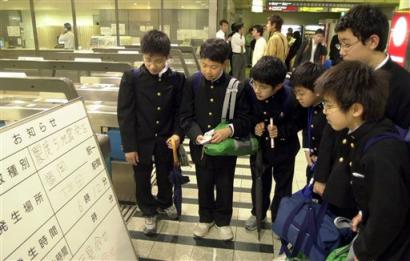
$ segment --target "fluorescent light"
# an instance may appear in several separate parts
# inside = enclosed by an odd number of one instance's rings
[[[263,11],[263,0],[252,0],[252,2],[251,11],[255,13],[262,13]]]

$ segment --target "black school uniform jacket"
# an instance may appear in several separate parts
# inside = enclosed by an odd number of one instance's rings
[[[222,108],[227,87],[231,78],[233,78],[224,72],[219,79],[213,82],[206,80],[201,74],[198,86],[194,89],[195,76],[188,78],[185,85],[184,90],[180,113],[181,121],[181,126],[190,140],[190,150],[192,159],[195,164],[205,164],[206,159],[210,156],[203,155],[202,150],[204,146],[196,144],[196,139],[198,135],[202,135],[206,132],[216,127],[221,122]],[[240,83],[236,99],[234,118],[231,122],[234,128],[234,137],[246,137],[250,134],[251,122],[250,107],[244,94],[243,85]],[[223,157],[211,157],[214,158],[220,158],[223,164]]]
[[[389,59],[385,65],[380,68],[386,72],[390,75],[389,84],[389,96],[386,108],[386,117],[392,120],[394,124],[406,129],[410,129],[410,73],[389,58]]]
[[[182,91],[185,81],[185,76],[181,73],[175,72],[169,69],[162,75],[153,75],[142,65],[137,79],[133,71],[128,71],[123,74],[120,85],[117,109],[118,119],[121,135],[123,150],[125,152],[138,152],[140,162],[145,163],[151,163],[153,154],[161,159],[163,155],[169,155],[170,151],[167,147],[166,141],[172,134],[178,134],[182,141],[184,134],[179,124],[179,109],[182,97]]]
[[[295,67],[305,62],[310,61],[312,49],[312,43],[313,39],[308,40],[310,41],[304,41],[300,47],[296,55],[295,62]],[[326,56],[327,54],[327,50],[325,46],[324,46],[320,43],[318,43],[314,54],[314,63],[321,63],[321,57]]]
[[[336,154],[343,149],[338,147],[341,143],[336,141],[341,139],[340,136],[343,131],[339,133],[335,131],[328,125],[323,132],[321,144],[319,148],[319,155],[314,174],[315,180],[326,184],[326,186],[324,198],[339,207],[351,207],[353,203],[350,188],[349,181],[346,177],[346,167],[344,162],[338,162],[340,157]],[[394,124],[406,129],[410,129],[410,74],[396,63],[389,59],[385,65],[380,68],[387,72],[389,77],[389,96],[386,108],[386,117],[392,120]]]
[[[327,124],[326,117],[323,112],[323,107],[322,103],[318,104],[318,105],[308,108],[306,121],[307,123],[306,127],[303,131],[303,148],[310,149],[310,154],[318,157],[319,148],[322,135],[324,129]]]
[[[306,125],[306,110],[299,106],[292,91],[291,91],[289,87],[283,87],[272,96],[265,100],[261,101],[258,100],[249,82],[245,82],[245,86],[249,102],[252,106],[252,112],[254,121],[252,132],[254,132],[254,125],[260,122],[264,122],[266,127],[268,126],[271,118],[278,129],[278,137],[274,139],[275,145],[273,149],[271,147],[271,143],[268,131],[266,130],[260,138],[259,136],[259,141],[263,154],[264,161],[269,164],[276,164],[281,162],[290,160],[295,157],[300,147],[299,140],[297,134],[299,130],[303,129]]]
[[[350,134],[346,136],[346,142],[344,146],[349,148],[350,168],[350,177],[352,189],[356,203],[363,214],[363,218],[358,236],[354,244],[355,253],[359,260],[410,260],[410,153],[409,149],[403,141],[395,139],[385,139],[377,142],[365,151],[364,148],[369,140],[379,135],[389,132],[397,132],[391,121],[386,119],[375,123],[366,123]]]

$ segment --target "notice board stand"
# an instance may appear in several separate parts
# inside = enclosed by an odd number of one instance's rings
[[[0,260],[136,260],[137,256],[132,244],[120,212],[117,199],[110,182],[100,149],[90,124],[83,101],[79,98],[68,103],[34,115],[9,126],[0,128]]]

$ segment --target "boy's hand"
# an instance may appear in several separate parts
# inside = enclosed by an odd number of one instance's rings
[[[256,136],[260,136],[259,137],[263,135],[263,133],[265,130],[265,126],[264,122],[259,122],[261,123],[256,124],[255,129],[254,131]]]
[[[204,135],[198,135],[196,139],[196,143],[198,144],[202,144],[205,139]]]
[[[230,127],[227,127],[219,130],[215,130],[211,140],[211,143],[219,143],[230,137],[232,135],[232,131]]]
[[[137,166],[137,165],[139,162],[139,156],[137,152],[129,152],[125,153],[125,158],[128,163],[132,165]]]
[[[177,135],[175,134],[173,135],[169,138],[168,138],[166,142],[169,149],[172,149],[172,145],[171,140],[173,139],[175,142],[176,148],[178,148],[180,144],[180,137]]]
[[[268,129],[269,134],[270,138],[277,138],[278,136],[278,129],[276,125],[271,125],[269,124],[267,129]]]
[[[358,230],[358,225],[361,223],[362,219],[362,215],[359,211],[359,215],[358,213],[352,220],[352,230],[353,232],[357,232]]]
[[[323,195],[326,185],[327,184],[315,181],[313,187],[313,192],[320,195],[320,196],[324,196]]]

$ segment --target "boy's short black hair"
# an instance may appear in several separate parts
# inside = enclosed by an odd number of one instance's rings
[[[283,19],[278,15],[272,15],[268,17],[268,20],[272,25],[275,24],[275,27],[277,31],[280,31],[283,24]]]
[[[73,29],[72,28],[71,24],[67,22],[68,23],[64,23],[64,27],[69,31]]]
[[[262,36],[264,31],[263,26],[258,24],[257,24],[253,26],[252,25],[252,29],[254,29]]]
[[[314,84],[316,80],[320,77],[325,70],[324,66],[320,64],[310,62],[306,62],[296,67],[292,74],[290,78],[290,85],[293,89],[297,86],[301,86],[312,91],[314,91]]]
[[[379,44],[376,49],[378,51],[384,51],[386,47],[389,30],[389,25],[388,20],[385,14],[379,8],[372,5],[358,5],[349,10],[339,21],[335,29],[336,33],[344,31],[348,29],[352,31],[353,35],[357,37],[364,45],[371,35],[377,35],[380,39]]]
[[[316,34],[322,34],[324,37],[325,33],[324,30],[320,28],[316,30],[315,33]]]
[[[344,61],[326,71],[315,83],[315,91],[324,95],[329,96],[335,99],[338,105],[343,112],[347,112],[354,103],[360,103],[363,107],[363,112],[362,119],[365,121],[378,121],[384,117],[388,94],[388,81],[385,73],[380,70],[375,71],[365,64],[358,61]]]
[[[228,59],[229,55],[229,48],[226,42],[222,39],[221,39],[212,38],[207,40],[201,45],[200,50],[200,58],[203,59],[208,59],[212,61],[217,62],[222,64]]]
[[[236,23],[232,24],[231,28],[233,32],[237,32],[245,25],[241,22]]]
[[[141,43],[141,52],[144,54],[154,54],[163,56],[168,57],[170,53],[170,47],[171,49],[169,37],[163,32],[156,30],[151,30],[146,33],[142,38]]]
[[[265,84],[268,84],[274,87],[284,81],[287,73],[286,65],[279,59],[275,57],[271,56],[262,56],[258,61],[251,70],[251,75],[250,73],[252,79]]]
[[[228,24],[229,26],[229,22],[225,19],[223,19],[219,21],[219,25],[222,26],[224,24]]]

